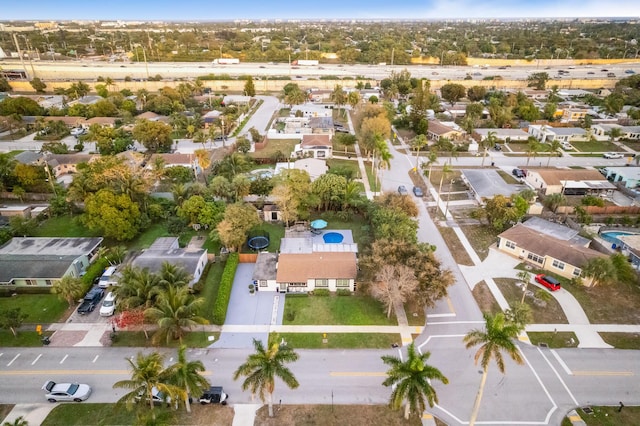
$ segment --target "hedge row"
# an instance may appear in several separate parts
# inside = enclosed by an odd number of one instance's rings
[[[231,292],[237,266],[239,262],[239,258],[238,253],[231,253],[228,258],[222,275],[220,284],[213,311],[213,323],[220,325],[224,324],[228,307]]]
[[[82,278],[83,286],[85,292],[89,290],[92,286],[95,279],[103,274],[104,270],[110,265],[107,259],[103,257],[98,259],[86,269],[85,275]]]

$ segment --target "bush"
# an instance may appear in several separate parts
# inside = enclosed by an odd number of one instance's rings
[[[213,312],[213,323],[220,325],[224,324],[233,283],[239,259],[238,253],[230,253],[222,275],[220,285],[214,307]]]
[[[97,260],[87,268],[85,275],[81,278],[86,292],[92,286],[95,279],[101,276],[105,269],[105,268],[109,266],[109,261],[105,258],[100,258]]]
[[[352,294],[352,292],[350,290],[346,289],[338,289],[336,292],[338,296],[351,296]]]
[[[313,295],[315,296],[322,297],[327,297],[330,295],[330,291],[327,289],[317,289],[313,291]]]

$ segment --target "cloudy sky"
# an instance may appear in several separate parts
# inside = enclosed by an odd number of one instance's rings
[[[484,18],[534,18],[557,17],[640,17],[640,1],[636,0],[485,0],[365,0],[319,0],[308,2],[297,0],[234,0],[230,1],[216,0],[113,0],[109,1],[79,0],[21,0],[10,2],[10,6],[3,6],[0,20],[14,19],[67,20],[71,19],[130,20],[214,20],[249,19],[316,19],[320,18],[401,19]]]

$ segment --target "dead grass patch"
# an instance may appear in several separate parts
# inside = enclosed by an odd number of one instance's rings
[[[484,260],[487,256],[489,252],[489,247],[496,242],[499,233],[492,228],[486,225],[461,225],[460,227],[463,231],[469,242],[472,246],[474,250],[481,260]]]
[[[474,266],[473,262],[455,232],[452,228],[444,227],[438,227],[438,228],[454,259],[458,264],[463,265],[470,266]]]
[[[490,313],[495,314],[502,311],[499,305],[493,296],[487,285],[484,281],[480,281],[473,289],[472,293],[481,311]]]
[[[384,405],[296,405],[274,406],[274,418],[268,418],[268,407],[265,405],[256,412],[255,426],[278,426],[285,425],[308,426],[316,425],[321,426],[361,426],[378,425],[393,426],[408,425],[417,426],[421,425],[421,416],[413,414],[407,422],[403,417],[403,410],[394,411]]]

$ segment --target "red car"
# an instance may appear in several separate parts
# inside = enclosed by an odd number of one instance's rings
[[[550,276],[547,276],[543,274],[540,274],[536,275],[535,280],[542,285],[546,287],[552,291],[556,291],[560,289],[561,285],[559,281],[554,278]]]

